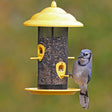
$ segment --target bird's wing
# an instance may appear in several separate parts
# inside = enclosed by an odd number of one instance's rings
[[[91,78],[92,70],[91,71],[88,75],[88,81],[87,84],[89,82]]]
[[[92,61],[91,61],[88,66],[89,70],[90,68],[90,73],[88,75],[88,83],[90,81],[92,73]]]

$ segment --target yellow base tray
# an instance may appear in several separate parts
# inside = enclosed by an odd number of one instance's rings
[[[31,94],[44,95],[72,95],[81,90],[76,88],[60,89],[46,89],[32,88],[25,88],[25,90],[30,92]]]

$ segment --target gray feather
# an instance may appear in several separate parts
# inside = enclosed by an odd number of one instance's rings
[[[80,92],[79,99],[80,97],[80,103],[83,108],[88,109],[89,107],[89,102],[88,91],[86,89],[85,93]]]

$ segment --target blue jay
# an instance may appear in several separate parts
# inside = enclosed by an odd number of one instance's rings
[[[92,68],[92,52],[88,49],[83,49],[82,51],[81,49],[80,57],[79,55],[78,60],[75,61],[73,67],[72,76],[75,81],[75,84],[76,82],[79,86],[81,90],[80,93],[79,97],[80,99],[80,103],[83,108],[88,109],[89,105],[88,89],[87,88],[88,82],[89,82],[91,78]]]

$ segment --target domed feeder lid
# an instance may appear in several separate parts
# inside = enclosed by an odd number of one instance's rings
[[[57,2],[53,1],[52,0],[51,7],[48,7],[44,9],[40,12],[33,15],[30,20],[25,21],[24,24],[26,26],[37,26],[52,27],[83,27],[83,24],[75,19],[75,17],[65,11],[61,8],[57,7],[56,3]]]

